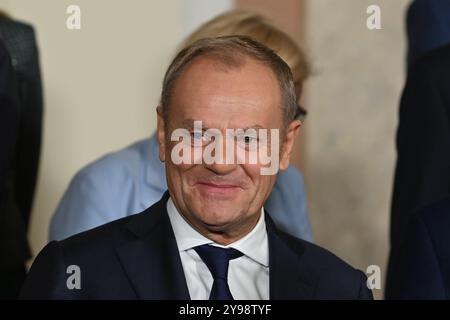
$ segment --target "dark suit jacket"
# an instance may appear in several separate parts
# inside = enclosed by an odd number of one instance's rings
[[[408,40],[408,63],[409,65],[424,54],[434,49],[444,45],[450,42],[450,1],[446,0],[416,0],[411,3],[407,13],[406,25]]]
[[[397,159],[391,213],[391,248],[395,248],[400,243],[411,215],[412,211],[422,206],[436,201],[450,194],[450,44],[430,52],[417,61],[411,67],[402,97],[400,106],[399,125],[397,135]]]
[[[19,266],[23,268],[25,261],[29,256],[29,252],[26,237],[25,224],[16,204],[14,192],[14,161],[16,152],[19,121],[19,112],[16,83],[10,57],[2,41],[0,39],[0,272]]]
[[[391,271],[387,280],[386,293],[386,299],[450,299],[450,196],[417,212],[414,216],[409,225],[405,238],[396,254],[391,262]]]
[[[12,164],[14,157],[16,140],[17,140],[19,109],[18,104],[16,83],[13,69],[11,63],[11,58],[4,44],[0,38],[0,113],[1,111],[0,120],[0,171],[0,186],[4,186],[5,184],[7,173],[12,170]]]
[[[35,260],[21,294],[21,299],[190,299],[175,238],[166,209],[167,191],[161,200],[140,214],[130,216],[74,236],[59,242],[53,241],[46,246]],[[365,274],[354,269],[327,251],[307,242],[292,237],[278,230],[270,218],[266,215],[267,229],[269,240],[270,288],[270,299],[371,299],[373,294],[367,289]],[[81,290],[68,290],[66,286],[66,268],[70,265],[78,265],[81,271]]]
[[[29,255],[29,251],[26,234],[26,229],[23,217],[18,208],[14,192],[14,163],[16,152],[18,131],[19,129],[19,111],[16,82],[10,57],[3,43],[0,38],[0,300],[5,299],[17,299],[25,277],[25,261]]]
[[[37,177],[40,153],[42,130],[43,104],[41,80],[38,51],[34,31],[30,25],[10,19],[6,17],[0,17],[0,37],[4,42],[11,56],[16,77],[19,102],[19,123],[17,145],[15,158],[14,185],[15,190],[14,192],[18,208],[23,217],[26,226],[28,226],[29,219],[33,201]]]

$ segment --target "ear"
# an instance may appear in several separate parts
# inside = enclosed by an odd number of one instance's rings
[[[302,122],[298,120],[293,120],[289,125],[287,129],[287,131],[284,138],[281,156],[280,161],[280,170],[286,170],[288,167],[290,162],[290,158],[292,151],[295,139],[298,135],[299,134],[302,123]]]
[[[157,115],[157,130],[159,145],[159,157],[161,162],[165,162],[165,124],[163,116],[162,106],[159,105],[156,109]]]

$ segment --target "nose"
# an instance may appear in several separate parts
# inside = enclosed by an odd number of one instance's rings
[[[214,164],[206,165],[205,166],[206,168],[218,175],[225,175],[230,173],[236,170],[237,165],[235,163],[231,164],[222,163],[224,164],[216,163],[212,163]]]
[[[204,165],[206,168],[218,175],[225,175],[230,173],[237,169],[236,149],[233,138],[231,140],[226,136],[224,137],[219,137],[217,141],[216,148],[218,148],[213,150],[212,155],[213,157],[217,156],[215,160],[219,161],[207,161]],[[234,149],[234,158],[230,161],[226,159],[227,153],[231,151],[227,149],[230,148]],[[216,154],[219,150],[222,154]]]

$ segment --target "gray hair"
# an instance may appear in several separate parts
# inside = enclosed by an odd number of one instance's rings
[[[282,106],[284,125],[287,126],[295,117],[298,106],[296,100],[296,92],[293,77],[289,66],[272,50],[260,43],[248,37],[244,36],[233,35],[200,39],[180,51],[173,60],[166,72],[163,82],[160,103],[164,119],[168,120],[168,112],[172,91],[176,81],[187,67],[197,58],[202,56],[206,56],[214,59],[218,62],[229,68],[239,68],[244,62],[243,56],[250,57],[260,62],[271,69],[278,81],[282,100]]]

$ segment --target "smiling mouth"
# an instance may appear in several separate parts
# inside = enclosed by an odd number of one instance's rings
[[[222,194],[226,194],[237,191],[240,187],[236,185],[228,184],[219,184],[207,182],[200,182],[195,185],[203,191],[207,192],[208,193]]]

